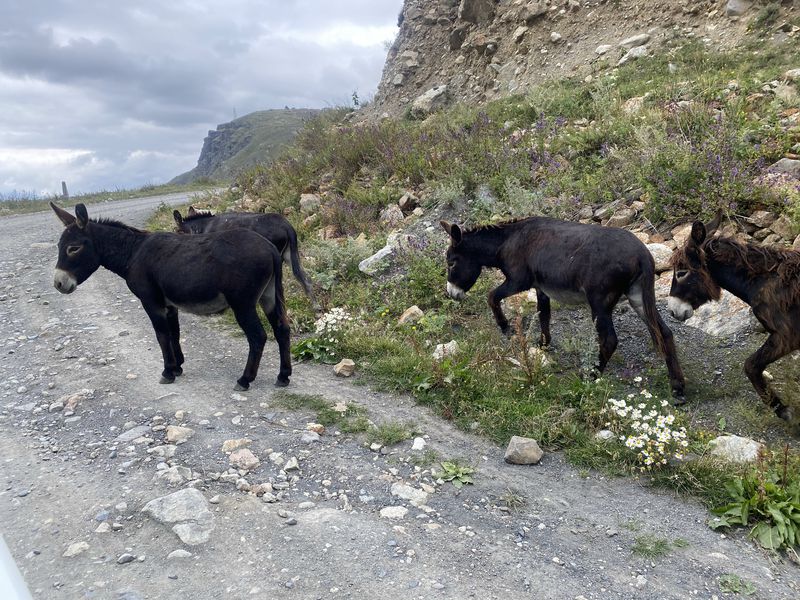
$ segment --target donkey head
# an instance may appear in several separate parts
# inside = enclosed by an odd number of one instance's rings
[[[178,210],[173,210],[173,217],[176,225],[175,230],[176,233],[189,233],[188,225],[181,214]]]
[[[59,253],[54,278],[54,287],[63,294],[69,294],[99,268],[100,260],[89,231],[89,220],[87,210],[84,204],[78,204],[75,209],[75,217],[51,202],[50,205],[65,227],[58,244]]]
[[[209,222],[208,218],[212,217],[211,213],[201,212],[196,210],[190,205],[188,209],[186,218],[184,218],[178,210],[173,210],[173,216],[176,226],[175,233],[204,233]]]
[[[451,242],[446,254],[448,271],[447,282],[447,292],[450,297],[456,300],[462,300],[477,280],[481,272],[482,266],[475,255],[468,250],[463,243],[464,233],[459,225],[440,221],[441,225],[450,236]]]
[[[691,233],[689,237],[682,248],[676,250],[671,259],[673,270],[673,278],[668,301],[668,308],[673,317],[681,321],[685,321],[691,317],[695,309],[711,300],[718,300],[721,293],[720,286],[713,280],[707,265],[705,245],[718,226],[721,219],[721,212],[706,226],[700,220],[693,223]]]

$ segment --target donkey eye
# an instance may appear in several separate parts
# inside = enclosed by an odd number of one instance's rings
[[[67,249],[67,253],[70,257],[71,256],[75,255],[82,250],[82,246],[78,245],[79,246],[68,246]]]
[[[676,277],[678,280],[682,280],[686,278],[689,274],[689,270],[680,270],[676,272]]]

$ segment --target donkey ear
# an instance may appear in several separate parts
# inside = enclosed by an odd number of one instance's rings
[[[698,245],[703,243],[707,236],[707,232],[706,227],[701,221],[695,221],[692,226],[691,233],[691,239]]]
[[[193,206],[191,204],[188,208],[187,215],[190,216],[197,214],[197,212]]]
[[[76,215],[76,221],[79,228],[84,229],[89,221],[88,214],[87,210],[84,204],[81,203],[76,205],[75,209]]]
[[[451,224],[445,221],[440,221],[440,223],[444,229],[450,236],[454,243],[460,243],[462,239],[462,231],[458,224]]]
[[[66,211],[59,207],[51,201],[49,204],[55,213],[64,225],[66,228],[74,223],[75,223],[75,217]]]
[[[714,218],[705,226],[707,233],[706,235],[710,237],[716,231],[719,226],[721,222],[723,217],[723,210],[719,208]]]
[[[174,210],[173,212],[173,216],[174,220],[178,226],[181,226],[183,222],[183,218],[179,211],[178,210]]]

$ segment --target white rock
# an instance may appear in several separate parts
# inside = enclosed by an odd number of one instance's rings
[[[756,441],[749,438],[731,435],[717,437],[709,442],[709,446],[712,455],[719,457],[731,462],[740,463],[754,462],[758,458],[759,452],[764,449],[764,445]]]
[[[424,312],[416,305],[413,305],[405,310],[399,319],[397,324],[401,325],[407,323],[414,323],[424,316]]]
[[[238,469],[250,470],[256,468],[260,463],[259,459],[254,455],[252,451],[247,448],[240,448],[229,455],[229,463],[233,466]]]
[[[241,448],[244,448],[248,446],[252,443],[252,440],[245,438],[241,438],[237,439],[230,439],[225,441],[222,446],[222,452],[227,454]]]
[[[413,487],[404,483],[396,482],[391,487],[391,495],[410,501],[412,505],[417,506],[417,507],[426,504],[429,495],[424,491]]]
[[[337,376],[344,377],[348,377],[352,376],[355,370],[355,362],[350,359],[343,359],[333,367],[334,372]]]
[[[208,506],[206,499],[199,490],[192,488],[187,488],[166,496],[160,497],[152,500],[143,507],[142,512],[154,519],[165,524],[176,524],[171,528],[186,545],[195,545],[207,542],[215,526],[214,517]]]
[[[428,90],[416,98],[411,105],[411,115],[417,118],[423,118],[435,111],[443,107],[447,104],[449,97],[447,85],[439,85]]]
[[[633,48],[642,46],[648,43],[650,39],[650,34],[644,33],[632,36],[623,40],[619,44],[619,46],[630,50]]]
[[[89,544],[84,541],[77,542],[71,543],[62,555],[64,557],[70,558],[78,555],[84,552],[90,548]]]
[[[380,517],[390,519],[401,519],[405,517],[408,512],[408,508],[401,506],[392,506],[388,507],[385,507],[380,510]]]
[[[179,444],[184,443],[194,435],[194,430],[190,428],[186,427],[170,425],[166,429],[166,438],[168,442]]]
[[[420,437],[415,437],[411,449],[414,451],[420,451],[425,448],[427,444],[424,438]]]
[[[618,61],[617,66],[621,66],[632,60],[638,59],[647,55],[649,51],[647,46],[639,46],[632,48]]]
[[[596,54],[601,56],[604,55],[614,48],[613,47],[613,46],[609,44],[605,44],[597,47],[595,51]]]
[[[171,552],[167,555],[167,559],[170,560],[176,559],[189,558],[193,556],[192,552],[182,549],[178,549]]]
[[[438,344],[435,348],[433,355],[434,360],[441,360],[447,357],[455,355],[459,350],[459,345],[455,340],[451,340],[451,341],[445,344]]]
[[[670,270],[670,262],[673,252],[670,248],[663,244],[659,243],[653,243],[645,245],[653,257],[655,264],[656,273]]]

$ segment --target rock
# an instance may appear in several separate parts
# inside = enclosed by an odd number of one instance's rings
[[[605,429],[599,431],[595,434],[595,438],[601,441],[607,441],[613,439],[615,434],[612,431]]]
[[[299,463],[297,457],[290,457],[284,465],[283,468],[284,471],[299,470]]]
[[[622,107],[622,111],[627,115],[631,115],[639,111],[643,108],[645,99],[644,96],[630,98],[623,103]]]
[[[625,227],[634,221],[636,215],[635,211],[629,208],[623,208],[618,210],[610,217],[606,223],[606,226],[615,227]]]
[[[787,174],[796,179],[800,179],[800,160],[785,158],[783,158],[768,167],[768,171]]]
[[[424,316],[424,312],[416,305],[413,305],[405,310],[401,316],[398,321],[398,326],[406,323],[414,323]]]
[[[563,36],[559,33],[554,31],[550,33],[550,39],[551,43],[555,44],[559,43],[562,39]]]
[[[449,102],[449,97],[447,85],[442,84],[434,87],[417,97],[413,102],[411,106],[411,115],[416,118],[423,118],[436,111],[444,107]]]
[[[438,344],[435,348],[433,355],[434,360],[441,360],[447,357],[455,355],[459,350],[458,344],[455,340],[451,340],[451,341],[445,344]]]
[[[427,443],[422,437],[415,437],[412,446],[412,451],[422,451],[426,447]]]
[[[405,217],[400,207],[395,204],[391,204],[380,212],[379,220],[385,227],[394,228],[403,223]]]
[[[355,370],[355,363],[350,359],[343,359],[334,366],[334,372],[337,376],[344,377],[348,377],[352,376]]]
[[[673,228],[671,232],[674,240],[678,247],[682,247],[691,234],[692,223],[686,223],[686,224]]]
[[[141,437],[150,433],[150,426],[146,425],[141,425],[129,429],[115,438],[115,441],[121,443],[129,443],[136,439]]]
[[[253,452],[246,448],[240,448],[229,455],[229,463],[234,467],[238,469],[251,470],[259,466],[260,462],[258,458],[253,453]]]
[[[800,81],[800,68],[795,68],[797,69],[792,69],[785,72],[783,76],[786,80],[794,82]]]
[[[166,469],[158,470],[157,477],[158,479],[165,480],[170,485],[177,486],[192,478],[191,469],[181,466],[174,465]]]
[[[617,66],[621,66],[632,60],[647,56],[648,52],[647,46],[638,46],[633,48],[632,48],[618,61]]]
[[[192,557],[193,555],[192,553],[186,550],[182,549],[178,549],[171,552],[167,555],[167,560],[179,559]]]
[[[777,218],[775,214],[769,211],[764,210],[760,210],[752,213],[750,216],[745,218],[745,221],[759,228],[765,228],[770,226]]]
[[[751,4],[751,0],[728,0],[725,11],[727,16],[732,17],[736,17],[741,16],[747,12]]]
[[[789,240],[793,240],[796,233],[793,225],[790,219],[786,215],[782,215],[770,225],[769,229],[784,239]],[[799,165],[800,161],[797,161]]]
[[[659,243],[651,243],[645,245],[653,257],[655,264],[656,273],[667,271],[671,269],[670,262],[673,252],[670,248],[663,244]]]
[[[148,515],[155,520],[165,524],[176,524],[171,528],[186,545],[195,545],[207,542],[215,526],[214,517],[209,508],[205,498],[199,490],[192,488],[187,488],[166,496],[160,497],[152,500],[143,507],[142,512]]]
[[[252,440],[245,438],[240,438],[238,439],[232,439],[226,440],[223,444],[221,449],[223,453],[227,454],[239,449],[244,448],[248,446],[252,443]]]
[[[320,435],[313,431],[306,431],[301,434],[300,439],[301,443],[307,444],[311,444],[316,442],[320,442]]]
[[[405,483],[397,482],[392,485],[390,490],[392,495],[410,501],[412,505],[419,507],[427,502],[428,494],[422,490],[413,487]]]
[[[186,427],[170,425],[166,429],[166,440],[171,443],[178,444],[184,443],[194,435],[194,430],[190,428]]]
[[[301,194],[299,204],[300,210],[303,215],[308,215],[316,211],[321,205],[321,198],[318,194],[306,193],[305,194]]]
[[[759,453],[764,449],[764,445],[749,438],[732,435],[726,435],[717,437],[709,442],[709,447],[712,455],[722,458],[730,462],[741,463],[754,462],[758,457]]]
[[[685,325],[697,328],[712,336],[721,337],[727,337],[739,333],[753,330],[757,323],[748,304],[723,289],[720,300],[716,302],[709,302],[697,308],[692,317],[685,321]]]
[[[402,86],[404,82],[405,77],[403,73],[399,73],[395,75],[395,76],[392,80],[392,84],[395,86]]]
[[[386,246],[371,256],[361,261],[358,266],[359,270],[363,273],[369,275],[374,275],[388,265],[388,261],[383,260],[393,254],[394,249],[387,244]]]
[[[123,554],[119,556],[117,560],[117,564],[126,564],[134,561],[137,558],[133,555],[128,553],[123,553]]]
[[[544,16],[547,12],[548,8],[543,1],[533,1],[526,4],[520,12],[520,19],[529,25],[539,18]]]
[[[601,45],[596,48],[595,53],[600,56],[607,54],[608,52],[614,48],[614,46],[609,44],[603,44],[605,45]]]
[[[56,401],[62,406],[66,416],[73,414],[79,402],[81,402],[91,398],[94,394],[94,390],[85,388],[78,391],[60,398]]]
[[[411,193],[406,191],[401,197],[398,202],[398,206],[404,214],[412,213],[417,206],[418,206],[419,202],[418,198]]]
[[[495,0],[461,0],[458,10],[458,18],[464,21],[480,25],[491,23],[494,17],[495,7]]]
[[[379,513],[381,518],[394,519],[401,519],[405,517],[408,512],[408,508],[401,506],[391,506],[382,508]]]
[[[533,464],[537,464],[543,456],[543,452],[540,448],[536,440],[518,436],[512,436],[505,453],[504,459],[507,463],[524,465]]]
[[[621,41],[619,44],[620,47],[630,50],[630,49],[643,46],[648,43],[650,39],[650,35],[646,33],[635,35]]]
[[[108,522],[104,522],[99,524],[98,526],[95,530],[96,533],[107,533],[111,532],[112,529],[111,524],[107,523]]]
[[[512,38],[515,43],[520,43],[523,39],[529,28],[526,26],[518,26],[512,35]]]
[[[314,432],[320,435],[324,434],[325,430],[325,426],[321,424],[317,423],[309,422],[311,423],[307,423],[305,428],[307,431]]]
[[[90,548],[90,545],[84,541],[77,542],[71,543],[62,555],[63,557],[70,558],[78,555],[84,552]]]

